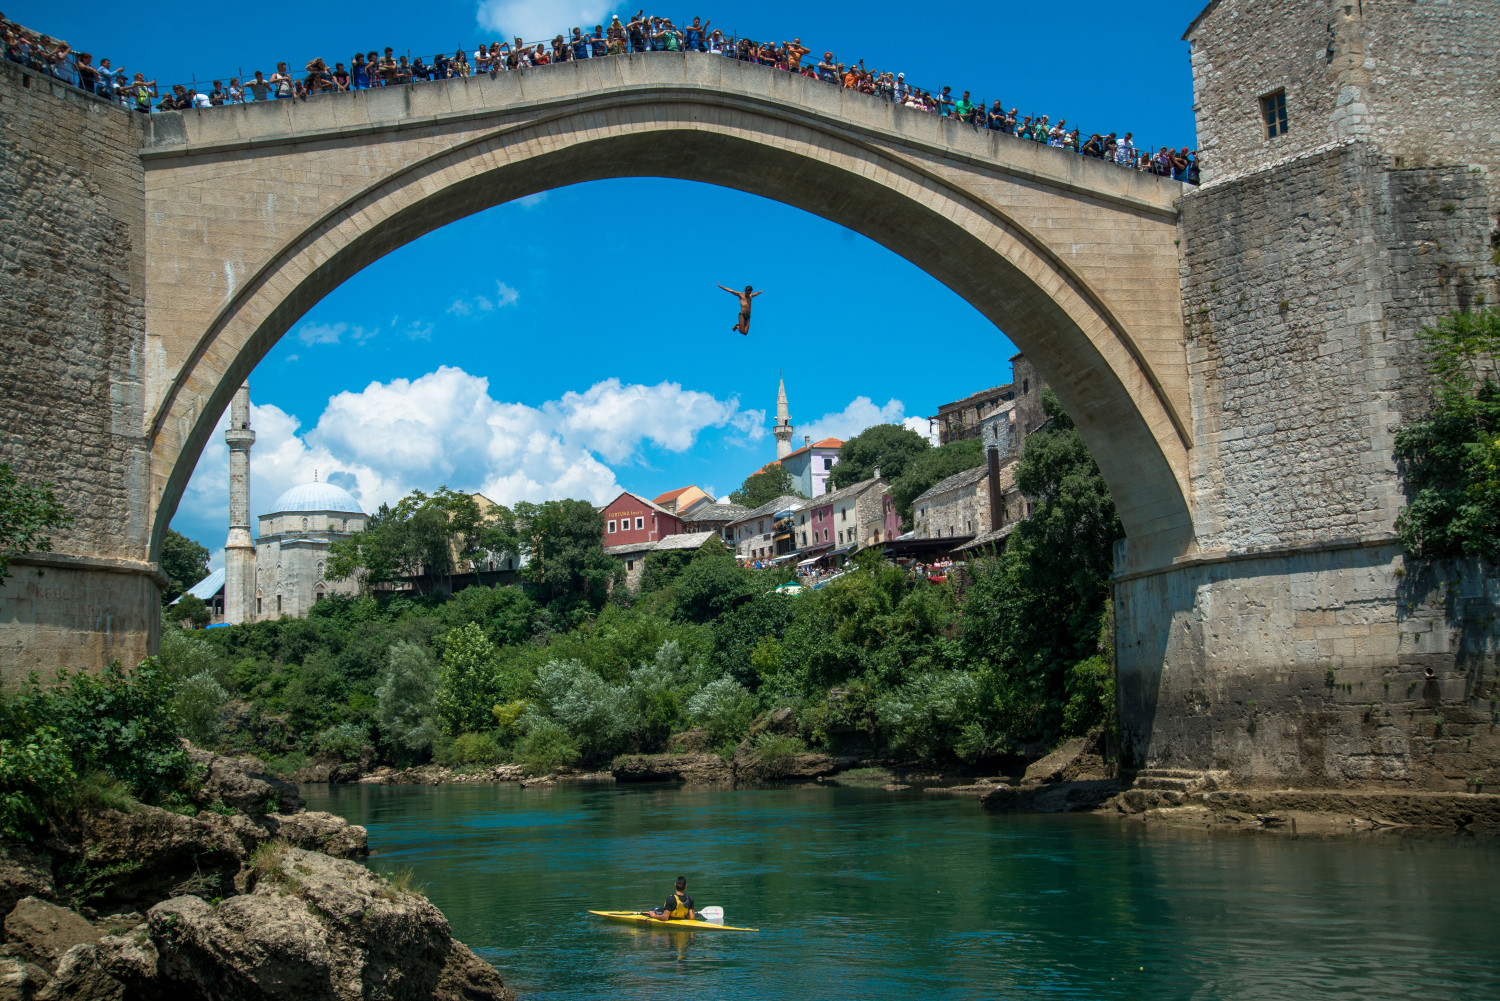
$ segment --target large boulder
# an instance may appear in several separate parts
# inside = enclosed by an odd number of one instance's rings
[[[23,959],[5,956],[0,956],[0,1001],[33,1001],[38,990],[44,987],[51,979],[47,971]]]
[[[697,785],[729,785],[734,779],[731,764],[714,753],[696,754],[623,755],[614,760],[611,771],[617,781],[623,783],[666,782],[680,782]]]
[[[493,967],[478,957],[463,943],[454,940],[432,996],[433,1001],[513,1001],[515,995],[506,988],[500,975]]]
[[[76,945],[96,943],[102,935],[91,923],[75,912],[35,897],[26,897],[17,903],[3,921],[8,951],[50,971],[55,970],[63,956]]]
[[[274,844],[258,854],[251,892],[212,905],[196,897],[178,897],[153,907],[148,916],[151,937],[159,954],[158,975],[176,985],[184,995],[231,1001],[271,999],[416,1001],[434,996],[454,948],[445,916],[422,896],[402,890],[356,863]],[[457,983],[481,983],[473,973],[465,977],[455,975]]]
[[[1097,730],[1085,736],[1066,739],[1049,753],[1029,764],[1019,785],[1025,786],[1062,782],[1095,781],[1110,777],[1110,770],[1106,763],[1103,733]]]
[[[294,814],[271,814],[256,816],[236,815],[221,819],[206,813],[200,815],[200,819],[225,823],[248,853],[267,840],[280,839],[294,847],[342,858],[357,858],[369,855],[367,831],[364,827],[350,824],[343,818],[327,812],[303,812]]]
[[[248,814],[291,813],[301,810],[303,803],[296,786],[268,774],[263,763],[254,757],[230,758],[190,746],[186,748],[189,758],[204,769],[203,782],[195,797],[200,806],[220,802]]]
[[[35,1001],[125,1001],[127,994],[126,985],[103,968],[98,961],[98,950],[96,944],[78,944],[62,957],[52,980],[35,994]]]
[[[21,845],[13,843],[0,843],[0,915],[8,914],[18,901],[26,897],[32,896],[51,900],[55,895],[51,870],[47,860]]]
[[[221,817],[188,817],[155,807],[141,806],[129,812],[102,810],[88,812],[80,818],[82,859],[95,871],[112,871],[107,899],[153,903],[175,893],[199,893],[210,896],[228,893],[246,850]]]

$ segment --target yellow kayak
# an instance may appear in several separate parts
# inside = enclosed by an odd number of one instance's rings
[[[699,920],[673,920],[650,917],[638,911],[604,911],[590,910],[589,913],[615,921],[662,929],[689,930],[758,932],[758,929],[731,926]]]

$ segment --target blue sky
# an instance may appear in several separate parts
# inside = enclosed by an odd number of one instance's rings
[[[650,496],[692,482],[723,495],[775,454],[771,434],[778,371],[784,371],[797,434],[847,436],[872,423],[933,414],[939,404],[1008,380],[1012,346],[1001,332],[940,283],[877,244],[836,224],[775,202],[714,186],[660,179],[624,179],[559,189],[455,222],[377,261],[324,299],[265,358],[251,378],[258,443],[253,454],[252,511],[262,513],[283,488],[317,474],[351,488],[367,510],[414,487],[480,489],[501,501],[578,495],[599,502],[620,487]],[[719,27],[757,38],[801,38],[810,48],[897,72],[930,89],[946,84],[1095,131],[1135,131],[1139,145],[1194,144],[1191,84],[1184,30],[1205,0],[1057,5],[992,3],[974,9],[966,25],[953,4],[931,8],[880,1],[857,4],[723,3],[649,10],[680,20],[701,14]],[[521,34],[531,40],[635,10],[598,3],[450,0],[345,4],[184,9],[182,17],[112,3],[5,3],[6,16],[166,84],[303,64],[316,53],[332,61],[385,45],[425,55]],[[202,457],[173,525],[218,552],[225,534],[227,461],[222,435],[216,435]],[[714,283],[762,287],[749,338],[731,332],[737,304]],[[820,346],[830,331],[862,349],[830,364]]]

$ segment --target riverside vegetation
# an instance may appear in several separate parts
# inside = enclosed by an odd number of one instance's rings
[[[514,761],[535,772],[606,765],[616,754],[670,751],[673,735],[696,728],[709,747],[727,756],[765,712],[790,708],[796,724],[755,738],[764,758],[810,749],[933,764],[986,762],[1110,722],[1114,677],[1105,625],[1112,542],[1122,534],[1111,499],[1081,437],[1055,399],[1048,397],[1049,424],[1030,438],[1016,480],[1037,507],[999,556],[970,564],[960,586],[932,584],[870,553],[826,588],[794,595],[773,593],[787,573],[741,569],[715,539],[697,552],[651,554],[639,596],[615,585],[622,568],[600,550],[599,513],[582,501],[549,502],[508,511],[499,526],[479,524],[456,494],[416,495],[372,518],[371,529],[343,549],[341,571],[389,580],[399,567],[483,547],[528,554],[522,586],[467,588],[454,595],[336,598],[316,604],[309,616],[211,630],[165,629],[160,661],[178,682],[171,697],[174,717],[194,740],[233,753],[255,753],[287,773],[316,760],[479,766]],[[883,428],[846,444],[871,464],[903,465],[911,446]],[[924,475],[942,478],[956,461],[950,449]]]

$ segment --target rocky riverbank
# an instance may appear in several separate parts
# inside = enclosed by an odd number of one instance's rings
[[[204,777],[194,796],[206,808],[193,816],[135,803],[81,805],[36,844],[0,843],[0,1001],[49,1001],[66,998],[94,1001],[313,999],[397,999],[451,1001],[512,998],[498,973],[451,936],[447,920],[418,890],[378,875],[351,860],[368,854],[366,830],[331,814],[304,811],[295,787],[264,773],[255,759],[232,759],[193,750]]]
[[[1500,832],[1500,796],[1492,794],[1381,788],[1351,789],[1236,789],[1228,773],[1145,770],[1123,780],[1112,776],[1097,737],[1071,739],[1027,768],[1024,778],[1013,784],[1003,784],[981,797],[987,809],[1041,812],[1089,812],[1165,827],[1280,834],[1331,834],[1412,828]]]

